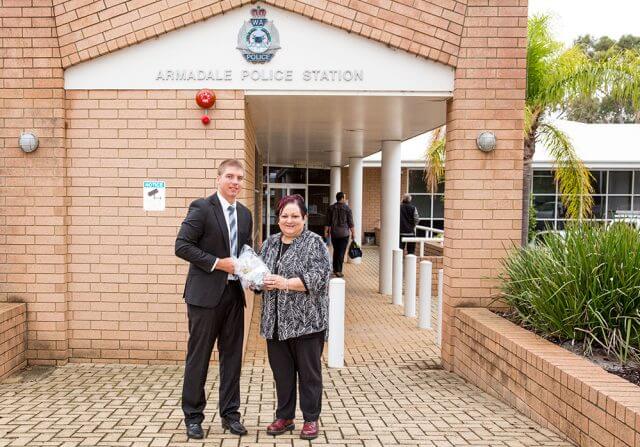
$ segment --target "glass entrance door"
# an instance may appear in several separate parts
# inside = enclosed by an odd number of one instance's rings
[[[266,234],[271,235],[279,232],[277,213],[277,205],[282,198],[288,195],[298,194],[303,197],[306,204],[307,200],[307,186],[303,184],[272,184],[268,186],[267,191],[266,204],[263,204],[266,211],[266,216],[269,216],[266,220]]]

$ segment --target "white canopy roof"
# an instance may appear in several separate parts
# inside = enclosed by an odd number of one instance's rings
[[[640,168],[640,124],[588,124],[563,120],[556,120],[554,124],[568,135],[582,160],[591,168]],[[410,139],[403,142],[401,147],[403,167],[423,167],[426,149],[431,140],[431,132]],[[535,168],[552,167],[552,159],[543,143],[537,142],[533,163]],[[379,152],[364,159],[364,166],[369,167],[380,166],[381,153]]]

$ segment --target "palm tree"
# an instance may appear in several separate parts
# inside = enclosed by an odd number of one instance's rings
[[[559,186],[560,196],[568,218],[584,219],[590,216],[593,207],[591,173],[579,158],[568,136],[554,125],[548,114],[560,109],[568,98],[578,95],[608,94],[619,99],[631,99],[635,108],[640,102],[640,55],[631,51],[618,52],[605,60],[595,61],[587,57],[578,45],[566,50],[560,42],[555,41],[549,33],[549,16],[536,16],[529,19],[527,55],[527,85],[525,105],[524,148],[524,174],[522,232],[522,244],[526,243],[528,238],[529,207],[532,181],[532,161],[537,140],[544,143],[555,162],[555,178]],[[444,175],[444,133],[441,127],[434,135],[426,154],[425,180],[429,189],[434,190],[437,183]]]

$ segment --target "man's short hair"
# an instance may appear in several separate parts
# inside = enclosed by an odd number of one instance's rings
[[[338,202],[342,200],[345,196],[344,192],[338,192],[336,195],[336,201],[338,201]]]
[[[412,196],[410,194],[406,193],[404,193],[402,201],[405,203],[410,203],[412,199]]]
[[[236,159],[225,159],[219,164],[218,169],[218,174],[219,176],[223,175],[227,168],[231,167],[235,167],[240,169],[244,171],[244,167],[240,161]]]

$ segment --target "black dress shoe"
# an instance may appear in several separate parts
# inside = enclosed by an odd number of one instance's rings
[[[233,434],[241,436],[246,435],[247,431],[243,424],[239,421],[222,418],[222,428],[227,429]]]
[[[197,439],[203,439],[204,437],[204,433],[200,423],[192,423],[191,424],[187,424],[187,434],[188,438]]]

